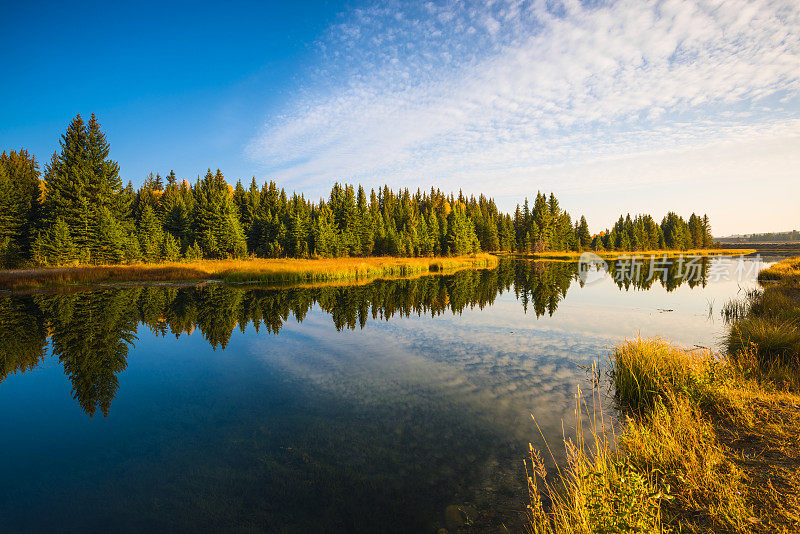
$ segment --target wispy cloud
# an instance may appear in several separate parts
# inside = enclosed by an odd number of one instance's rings
[[[577,169],[595,168],[608,175],[605,182],[631,183],[628,175],[614,179],[611,171],[632,159],[658,154],[667,167],[637,174],[638,182],[661,182],[679,160],[665,155],[753,142],[800,148],[800,8],[794,0],[642,1],[599,3],[498,0],[494,2],[449,1],[409,7],[402,2],[369,6],[349,13],[320,40],[318,70],[309,76],[304,92],[265,125],[263,132],[251,143],[248,153],[274,175],[304,190],[335,178],[357,180],[368,184],[464,186],[466,191],[482,190],[489,179],[497,194],[529,194],[532,187],[576,188],[585,192],[609,183],[581,178]]]

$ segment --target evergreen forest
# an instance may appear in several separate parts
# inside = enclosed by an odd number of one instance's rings
[[[11,268],[41,265],[106,264],[251,257],[272,258],[319,258],[354,256],[448,256],[500,251],[515,252],[681,250],[707,248],[713,244],[708,216],[692,214],[687,220],[671,211],[659,222],[648,214],[621,216],[612,228],[592,234],[584,216],[574,218],[561,207],[555,195],[537,192],[530,203],[526,197],[511,215],[500,211],[491,197],[448,194],[433,188],[428,191],[393,190],[386,186],[368,191],[362,186],[334,183],[328,197],[313,201],[295,192],[289,194],[273,181],[259,185],[254,177],[246,187],[240,179],[231,185],[219,170],[209,170],[193,183],[170,172],[164,176],[152,172],[138,189],[122,181],[119,165],[110,158],[110,145],[94,113],[87,122],[77,114],[61,137],[58,149],[44,166],[25,149],[3,151],[0,157],[0,267]]]

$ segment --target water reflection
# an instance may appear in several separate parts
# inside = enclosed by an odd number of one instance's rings
[[[71,531],[109,531],[109,525],[140,530],[200,532],[215,530],[310,532],[437,531],[447,505],[470,503],[493,516],[490,526],[512,525],[525,496],[521,461],[529,441],[542,448],[529,416],[532,411],[559,455],[564,420],[568,434],[574,391],[588,378],[581,366],[603,357],[609,344],[622,335],[678,333],[683,343],[706,343],[718,330],[704,319],[707,296],[721,299],[737,291],[737,284],[713,284],[701,291],[671,279],[645,286],[634,278],[627,284],[609,279],[582,287],[574,263],[504,262],[496,269],[406,280],[381,280],[344,287],[259,288],[250,286],[136,287],[0,297],[0,456],[16,459],[0,465],[0,515],[10,531],[63,531],[66,517]]]
[[[216,285],[193,287],[131,287],[67,293],[14,296],[0,296],[0,383],[9,374],[33,369],[45,357],[48,340],[72,385],[73,396],[88,415],[93,416],[98,410],[107,417],[119,384],[117,375],[125,369],[128,351],[136,339],[137,324],[142,323],[157,335],[192,333],[197,327],[212,348],[225,348],[235,328],[244,332],[248,324],[277,335],[290,316],[301,323],[315,304],[330,315],[336,330],[364,328],[368,320],[387,320],[395,316],[460,314],[468,307],[483,308],[493,303],[497,295],[512,289],[524,310],[538,317],[555,313],[572,283],[582,284],[578,276],[577,264],[563,262],[504,261],[494,270],[465,270],[449,275],[399,280],[378,280],[362,285],[321,287],[269,288]],[[649,266],[620,273],[620,263],[610,262],[608,271],[620,289],[648,289],[657,282],[670,292],[685,283],[692,287],[705,283],[708,270],[708,258],[701,258],[699,276],[687,276],[682,260],[668,260],[663,276],[651,277]]]

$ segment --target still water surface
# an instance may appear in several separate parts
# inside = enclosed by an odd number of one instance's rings
[[[672,263],[660,281],[648,282],[641,276],[615,281],[610,273],[594,283],[581,284],[575,264],[504,260],[498,268],[405,280],[381,280],[349,287],[259,288],[250,286],[124,287],[0,296],[0,528],[4,532],[338,532],[434,532],[445,525],[445,509],[452,504],[478,510],[476,531],[495,531],[502,523],[514,530],[525,500],[523,461],[529,442],[544,446],[529,416],[533,412],[558,456],[563,426],[569,434],[576,387],[591,388],[585,366],[608,359],[608,346],[625,337],[659,335],[683,345],[717,346],[725,329],[718,312],[724,302],[755,284],[752,263],[729,259],[702,260],[699,279],[683,281],[680,264]]]

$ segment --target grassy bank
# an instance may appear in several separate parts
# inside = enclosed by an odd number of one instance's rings
[[[575,417],[579,427],[588,418],[595,441],[567,442],[568,461],[557,482],[547,482],[541,456],[532,449],[529,471],[530,501],[528,530],[538,532],[800,532],[800,304],[800,259],[779,262],[760,277],[773,282],[762,290],[749,293],[733,320],[726,342],[727,354],[678,348],[658,339],[634,339],[613,348],[610,365],[615,401],[626,418],[624,429],[617,437],[598,415],[598,408],[578,400]],[[553,504],[545,508],[540,494],[550,495]]]
[[[206,260],[191,262],[102,266],[83,266],[14,270],[0,271],[0,289],[28,289],[48,286],[101,284],[125,282],[185,282],[209,280],[218,280],[229,283],[261,282],[266,283],[292,283],[359,280],[382,277],[397,277],[419,275],[428,273],[451,272],[465,268],[487,268],[496,266],[498,259],[490,254],[480,254],[472,256],[428,258],[394,258],[386,257],[319,259],[257,259],[235,260]]]
[[[595,254],[604,259],[611,259],[634,256],[638,257],[653,256],[663,257],[694,256],[708,256],[723,255],[734,256],[751,254],[756,252],[756,249],[742,248],[736,249],[701,249],[679,250],[657,250],[635,251],[592,251],[590,250],[582,252],[566,251],[562,252],[520,253],[508,253],[504,254],[512,257],[521,258],[562,260],[578,260],[584,252],[590,252]]]

